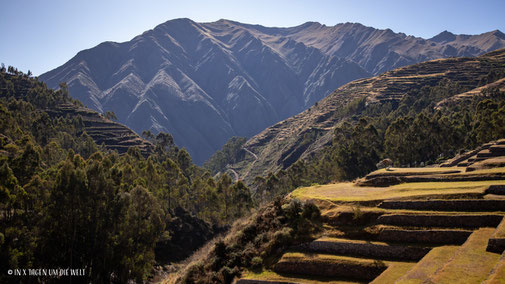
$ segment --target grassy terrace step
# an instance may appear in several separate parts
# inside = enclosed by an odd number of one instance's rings
[[[488,199],[495,200],[499,199],[501,200],[505,200],[505,195],[488,194],[487,194],[483,196],[484,199]]]
[[[452,258],[457,250],[458,250],[459,246],[441,246],[433,249],[422,259],[416,264],[406,273],[397,280],[394,284],[413,284],[422,283],[431,275],[435,272]]]
[[[476,154],[478,160],[478,158],[481,158],[498,157],[504,155],[500,152],[495,151],[491,151],[488,149],[484,150],[483,150]]]
[[[490,273],[484,284],[501,284],[505,283],[505,252],[504,252],[496,265]]]
[[[490,185],[485,191],[486,194],[505,195],[505,185]]]
[[[430,251],[431,247],[397,245],[393,245],[382,242],[374,242],[359,240],[353,240],[338,238],[333,238],[323,237],[309,243],[304,244],[296,248],[309,252],[331,254],[362,257],[394,260],[417,261]]]
[[[455,244],[459,245],[464,243],[473,231],[469,230],[455,229],[415,229],[393,228],[382,228],[377,236],[377,240],[386,242],[405,243],[439,244]]]
[[[498,226],[493,234],[489,240],[488,245],[486,250],[491,252],[500,253],[501,253],[505,251],[505,217],[500,224]]]
[[[242,278],[237,281],[236,284],[296,284],[300,283],[315,284],[323,283],[328,284],[349,284],[366,283],[354,280],[350,280],[344,279],[338,280],[334,277],[329,278],[325,277],[313,277],[304,275],[304,276],[297,274],[284,274],[286,273],[279,274],[275,272],[271,271],[266,271],[256,272],[248,271],[242,274]]]
[[[478,211],[482,212],[505,211],[505,200],[472,199],[461,199],[459,200],[395,200],[391,200],[383,201],[379,206],[380,208],[391,209],[401,209],[424,210],[451,211]]]
[[[496,227],[503,220],[503,215],[497,214],[445,214],[437,213],[435,214],[386,214],[378,217],[377,222],[380,224],[400,226],[436,227],[441,228],[467,228],[490,227]]]
[[[501,155],[505,155],[505,145],[494,145],[490,147],[489,150],[494,153],[500,153]]]
[[[475,195],[474,199],[479,195],[483,194],[485,189],[491,185],[505,185],[505,180],[484,180],[480,181],[457,181],[423,182],[404,183],[387,187],[379,187],[359,186],[354,183],[347,182],[307,187],[297,189],[291,193],[291,197],[297,198],[303,200],[320,200],[329,201],[340,204],[360,202],[363,205],[368,203],[376,205],[385,200],[403,198],[408,199],[429,198],[427,197],[440,199],[452,196],[465,195]]]
[[[390,264],[386,270],[371,282],[369,283],[374,284],[386,284],[395,283],[395,281],[409,271],[416,263],[402,262],[397,262],[399,263],[394,263]]]
[[[430,276],[429,281],[436,283],[480,283],[485,280],[496,265],[501,255],[493,253],[486,252],[487,241],[494,231],[492,228],[482,228],[472,234],[466,242],[457,250],[452,259]]]
[[[287,273],[328,277],[337,277],[349,279],[354,279],[366,281],[371,281],[386,270],[387,266],[392,262],[383,262],[378,260],[352,257],[321,254],[295,253],[285,253],[274,267],[274,271],[278,273]]]

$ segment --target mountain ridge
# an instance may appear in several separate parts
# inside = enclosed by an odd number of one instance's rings
[[[280,122],[256,135],[245,142],[243,147],[254,153],[257,157],[246,155],[239,161],[228,166],[238,173],[241,179],[250,182],[257,176],[262,176],[266,173],[273,173],[287,168],[298,160],[310,157],[323,149],[323,146],[331,143],[333,135],[333,129],[349,115],[346,111],[350,108],[353,102],[362,103],[366,106],[377,104],[388,104],[395,105],[407,94],[419,89],[423,86],[436,86],[442,79],[449,79],[463,87],[472,90],[479,87],[480,78],[495,70],[503,70],[505,58],[505,48],[474,58],[470,57],[439,59],[399,68],[374,77],[356,80],[341,87],[309,109],[301,113]]]
[[[167,21],[135,37],[129,41],[120,43],[106,42],[82,51],[63,65],[40,76],[49,87],[56,88],[60,82],[67,81],[71,95],[80,100],[87,106],[100,112],[114,111],[120,121],[139,133],[149,129],[155,132],[161,131],[171,133],[179,146],[187,148],[197,164],[201,164],[233,136],[251,137],[269,126],[303,111],[342,85],[356,79],[367,77],[392,68],[430,59],[445,57],[451,54],[477,55],[485,51],[479,47],[482,40],[486,48],[505,46],[505,41],[496,36],[488,35],[473,40],[461,38],[457,40],[458,48],[440,44],[388,30],[379,30],[354,23],[339,24],[331,27],[314,22],[308,22],[295,27],[273,28],[224,20],[208,23],[198,23],[186,18]],[[435,44],[431,51],[415,58],[409,57],[413,49],[425,48],[431,44]]]

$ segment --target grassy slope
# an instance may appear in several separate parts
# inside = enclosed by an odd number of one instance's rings
[[[441,246],[433,249],[420,261],[410,270],[400,278],[398,280],[396,283],[401,284],[413,284],[422,283],[428,276],[433,274],[438,268],[448,261],[452,257],[459,247],[460,246]]]
[[[505,180],[497,180],[493,181],[474,181],[452,182],[425,182],[401,184],[387,187],[363,187],[357,186],[353,183],[349,182],[307,187],[297,189],[291,193],[291,196],[303,200],[313,199],[326,200],[336,202],[351,202],[381,200],[397,198],[403,198],[423,196],[429,196],[438,195],[483,193],[486,187],[493,184],[505,185]]]
[[[247,271],[243,274],[242,279],[266,280],[284,282],[292,282],[299,283],[301,280],[303,283],[314,284],[318,283],[337,284],[350,284],[361,283],[359,282],[355,282],[343,280],[339,280],[331,279],[323,277],[313,277],[305,276],[302,278],[300,278],[300,275],[280,274],[269,270],[264,270],[260,272]]]
[[[399,278],[412,268],[416,263],[408,262],[399,262],[391,264],[390,264],[386,270],[380,275],[371,282],[371,284],[386,284],[393,283]]]
[[[447,263],[444,267],[435,273],[431,278],[432,281],[436,283],[479,283],[485,280],[498,261],[500,256],[498,254],[486,252],[487,241],[491,235],[495,230],[494,228],[482,228],[472,234],[464,245],[458,249],[452,260]]]

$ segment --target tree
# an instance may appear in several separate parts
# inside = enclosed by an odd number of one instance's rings
[[[380,169],[381,168],[386,168],[386,170],[389,170],[391,166],[393,163],[391,159],[387,158],[386,158],[382,160],[375,166]]]
[[[154,140],[155,136],[154,135],[150,130],[144,130],[141,135],[146,139],[150,141]]]
[[[104,113],[104,117],[107,119],[112,120],[116,120],[118,119],[114,112],[112,111],[107,111]]]

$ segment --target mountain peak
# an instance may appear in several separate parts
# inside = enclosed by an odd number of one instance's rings
[[[300,26],[308,27],[312,27],[310,26],[318,27],[322,25],[318,22],[313,21],[310,21],[306,22]]]
[[[430,41],[441,42],[448,42],[452,41],[456,39],[456,35],[446,30],[444,30],[444,31],[433,37],[429,39]]]
[[[505,34],[499,30],[497,29],[495,30],[490,32],[490,34],[491,34],[501,39],[504,39],[505,41]]]
[[[444,48],[449,42],[427,44],[419,39],[398,34],[389,29],[377,29],[357,23],[344,23],[333,26],[325,26],[317,22],[309,22],[293,27],[267,27],[224,19],[213,22],[197,23],[185,17],[168,21],[124,43],[105,43],[81,53],[62,66],[38,77],[50,87],[57,88],[60,82],[67,81],[69,92],[75,97],[98,110],[106,109],[116,112],[119,121],[126,124],[139,133],[146,129],[170,132],[178,145],[187,149],[196,163],[201,163],[218,149],[232,136],[252,136],[265,128],[302,111],[347,82],[425,60],[446,57],[452,54],[478,55],[483,52],[505,47],[505,42],[490,34],[478,37],[457,36],[458,46]],[[447,31],[438,36],[440,41],[455,36]],[[494,31],[499,37],[502,33]]]

